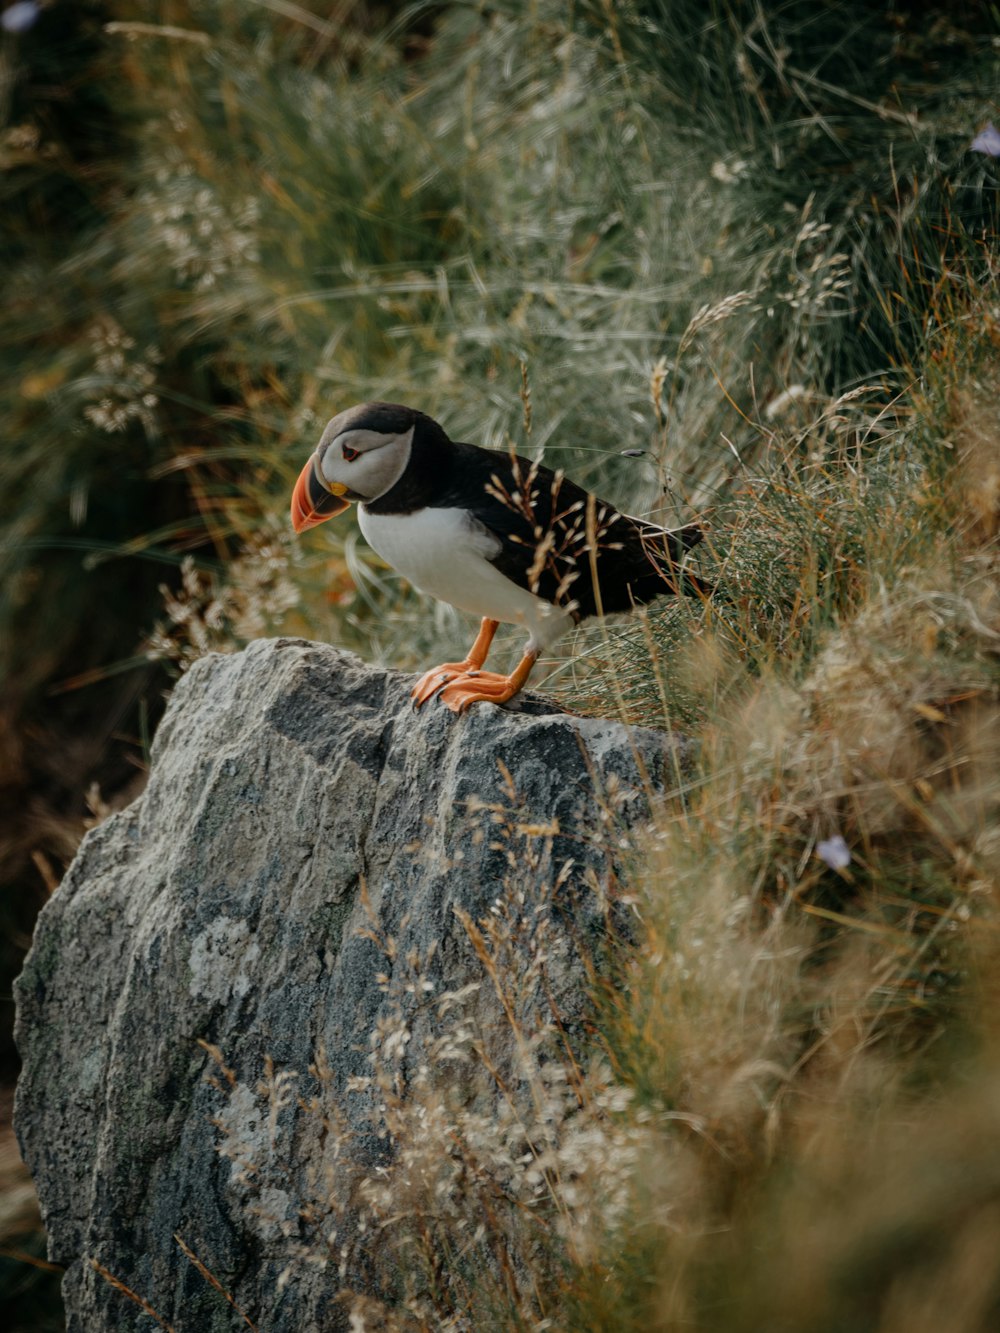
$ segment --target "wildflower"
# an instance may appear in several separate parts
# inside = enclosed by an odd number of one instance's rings
[[[749,164],[745,159],[738,159],[730,163],[728,163],[720,159],[714,162],[710,169],[710,175],[718,182],[726,185],[735,183],[747,171]]]
[[[969,146],[969,151],[980,153],[993,157],[1000,157],[1000,131],[990,122],[974,139]]]
[[[199,182],[188,164],[182,162],[157,173],[158,193],[149,192],[142,198],[149,210],[152,232],[168,253],[169,261],[178,281],[192,284],[196,290],[205,291],[215,286],[220,279],[233,272],[245,269],[259,262],[259,246],[256,229],[260,214],[259,205],[255,198],[246,197],[231,205],[222,201],[215,191]]]
[[[35,23],[39,17],[41,12],[40,6],[32,0],[21,0],[9,6],[0,13],[0,25],[5,31],[17,34],[28,31]]]
[[[94,373],[85,381],[88,404],[83,410],[84,415],[92,424],[109,433],[122,432],[134,420],[139,421],[149,434],[155,429],[155,409],[160,401],[154,391],[156,380],[155,366],[162,360],[156,347],[147,347],[141,358],[133,354],[135,343],[111,316],[105,316],[91,327],[89,333],[94,355]]]
[[[819,857],[829,868],[839,871],[847,868],[851,861],[851,853],[845,841],[841,835],[837,834],[819,843],[816,848],[816,853]]]
[[[286,534],[272,524],[264,524],[229,564],[224,582],[201,574],[191,556],[184,557],[181,568],[181,588],[176,590],[160,585],[169,624],[157,624],[146,647],[147,657],[172,661],[183,670],[208,652],[227,652],[264,633],[298,602],[299,592],[289,572],[289,542]]]

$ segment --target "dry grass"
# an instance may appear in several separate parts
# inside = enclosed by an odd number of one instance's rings
[[[996,995],[998,530],[996,164],[966,152],[973,130],[996,112],[994,20],[978,5],[925,9],[745,4],[444,6],[432,41],[373,35],[363,6],[334,31],[323,20],[175,3],[152,25],[114,25],[116,110],[70,134],[39,95],[39,123],[11,124],[3,142],[29,207],[18,213],[0,337],[13,365],[1,407],[17,449],[5,456],[4,668],[48,720],[50,681],[90,682],[150,635],[132,598],[138,559],[175,570],[150,650],[178,665],[276,627],[310,632],[409,668],[466,647],[466,626],[448,608],[429,608],[364,551],[348,525],[298,556],[267,526],[324,418],[347,401],[389,395],[438,413],[457,437],[528,451],[627,507],[666,521],[711,511],[702,564],[721,590],[715,602],[669,601],[626,624],[580,631],[548,685],[579,707],[694,733],[700,767],[674,790],[627,886],[644,938],[594,978],[600,1040],[568,1060],[554,1016],[540,1043],[525,1037],[519,960],[545,943],[527,906],[558,886],[510,881],[496,917],[465,924],[482,982],[506,1016],[518,1077],[504,1077],[474,1021],[477,996],[434,997],[442,1062],[480,1081],[476,1116],[432,1074],[402,1097],[396,1075],[408,1037],[405,1002],[372,1038],[372,1079],[398,1153],[387,1177],[318,1180],[304,1212],[365,1214],[378,1232],[387,1299],[351,1294],[354,1329],[483,1326],[633,1329],[987,1330],[999,1322]],[[50,886],[79,829],[51,802],[0,847],[12,883]],[[286,1071],[263,1071],[269,1118],[295,1107],[342,1135],[318,1051],[310,1094]],[[5,720],[0,759],[12,809],[39,753],[66,759],[46,729],[30,753]],[[49,88],[87,73],[87,99],[101,89],[68,21],[65,49],[48,32]],[[95,616],[113,647],[73,637],[85,584]],[[422,960],[397,961],[401,984],[420,987]],[[112,164],[103,145],[128,122],[127,144]],[[240,1155],[239,1124],[226,1121],[226,1149]],[[63,201],[83,187],[83,222]]]
[[[787,620],[737,605],[703,627],[687,670],[702,678],[701,756],[642,841],[622,894],[642,937],[591,967],[597,1039],[567,1047],[558,1015],[539,1007],[549,905],[560,887],[532,874],[545,833],[509,822],[510,866],[490,917],[461,920],[481,978],[458,995],[436,994],[425,959],[400,959],[372,923],[386,953],[387,1015],[370,1037],[371,1073],[351,1090],[379,1106],[373,1125],[393,1150],[374,1173],[352,1159],[346,1126],[327,1096],[322,1055],[312,1071],[319,1092],[298,1102],[302,1114],[320,1117],[341,1152],[300,1215],[341,1237],[360,1225],[371,1285],[342,1292],[356,1330],[494,1327],[633,1330],[801,1328],[895,1333],[909,1327],[986,1333],[1000,1312],[1000,1160],[996,1148],[1000,1037],[993,1000],[1000,967],[1000,669],[1000,607],[994,511],[984,505],[993,349],[986,345],[979,369],[928,418],[929,397],[895,418],[893,447],[923,430],[947,448],[900,464],[892,511],[924,516],[920,530],[885,532],[887,493],[878,494],[873,522],[861,454],[834,437],[817,471],[826,497],[801,520],[819,540],[839,515],[835,541],[888,554],[889,562],[850,569],[838,616],[795,653],[780,653],[805,610]],[[290,1269],[323,1256],[347,1279],[358,1252],[318,1244],[290,1250]],[[481,1024],[483,993],[505,1019],[500,1043]],[[221,1151],[241,1161],[240,1124],[226,1117]],[[260,1091],[272,1109],[288,1102],[272,1071]],[[425,995],[432,1028],[413,1028],[413,996]],[[425,1050],[416,1077],[401,1074],[413,1041]],[[948,484],[929,481],[941,465]]]

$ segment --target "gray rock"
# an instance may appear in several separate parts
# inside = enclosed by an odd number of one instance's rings
[[[295,1333],[346,1327],[339,1286],[378,1293],[385,1284],[351,1221],[353,1204],[339,1185],[359,1164],[373,1171],[391,1155],[371,1077],[377,1032],[388,1049],[395,1035],[398,1087],[441,1055],[442,1012],[431,1001],[466,986],[476,1031],[491,1033],[493,1060],[509,1062],[510,1032],[481,962],[455,909],[488,921],[496,899],[546,923],[544,961],[524,957],[522,1020],[540,1024],[554,1002],[571,1037],[588,1010],[580,950],[599,951],[615,912],[628,916],[613,892],[627,827],[646,818],[650,796],[667,783],[682,747],[661,734],[565,714],[530,694],[505,710],[481,704],[460,719],[436,703],[414,713],[407,679],[320,644],[278,639],[199,661],[178,684],[156,738],[148,787],[136,802],[89,833],[60,888],[43,912],[17,991],[17,1036],[23,1062],[15,1125],[42,1204],[53,1260],[67,1267],[64,1288],[70,1333],[150,1328],[149,1316],[91,1266],[96,1260],[181,1333],[206,1333],[245,1325],[177,1244],[178,1234],[261,1330]],[[337,1263],[316,1263],[316,1245],[337,1217]],[[330,1136],[331,1116],[344,1118],[352,1137]]]

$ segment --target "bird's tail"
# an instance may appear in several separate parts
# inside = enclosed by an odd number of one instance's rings
[[[712,597],[715,590],[713,585],[681,566],[685,554],[704,539],[706,528],[698,522],[671,530],[643,522],[640,527],[644,549],[652,567],[648,591],[649,597],[669,592],[702,598]]]

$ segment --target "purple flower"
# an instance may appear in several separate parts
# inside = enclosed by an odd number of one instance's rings
[[[0,25],[9,33],[21,33],[30,29],[37,20],[41,12],[40,6],[32,0],[21,0],[5,8],[0,14]]]
[[[851,853],[843,837],[838,834],[817,844],[816,853],[825,864],[833,870],[844,870],[851,862]]]
[[[994,157],[1000,157],[1000,131],[990,122],[975,138],[969,146],[969,151],[985,154]]]

